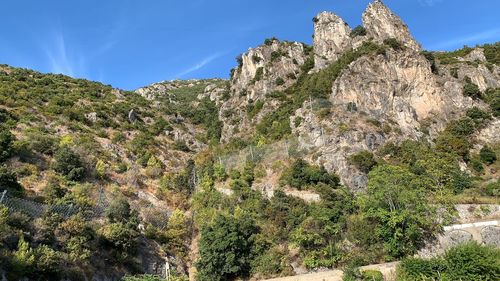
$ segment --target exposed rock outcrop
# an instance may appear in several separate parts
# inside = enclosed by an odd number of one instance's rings
[[[300,74],[302,65],[305,63],[311,51],[311,48],[301,43],[295,42],[281,42],[276,39],[268,39],[264,45],[251,49],[246,53],[241,56],[240,64],[234,71],[230,82],[231,86],[231,97],[222,104],[220,111],[220,118],[224,123],[222,131],[222,142],[226,142],[231,138],[236,137],[241,132],[247,134],[255,130],[253,125],[257,122],[266,114],[277,108],[278,104],[276,101],[270,102],[265,102],[257,114],[251,118],[247,115],[247,109],[258,101],[262,102],[266,99],[266,95],[275,91],[281,91],[292,85]]]
[[[323,12],[314,17],[314,49],[315,69],[322,69],[329,63],[336,60],[340,55],[351,47],[351,36],[350,38],[351,29],[343,19],[331,12]]]
[[[291,85],[294,81],[293,77],[300,73],[300,66],[304,63],[307,58],[307,52],[303,43],[293,42],[281,42],[276,39],[268,39],[264,45],[251,49],[246,53],[241,56],[241,64],[235,71],[231,81],[231,88],[234,93],[240,93],[244,92],[247,98],[255,100],[275,90],[284,89]]]
[[[407,26],[401,19],[379,0],[376,0],[369,4],[362,17],[363,25],[367,32],[368,36],[379,42],[382,42],[386,39],[394,38],[411,49],[416,51],[420,51],[421,47],[411,34]]]

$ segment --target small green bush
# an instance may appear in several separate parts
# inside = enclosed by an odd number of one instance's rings
[[[12,133],[7,129],[0,126],[0,162],[2,162],[6,160],[12,155],[14,151],[13,146],[14,139],[15,139]]]
[[[492,119],[491,114],[482,110],[477,107],[473,107],[473,108],[467,110],[466,115],[468,117],[475,121],[477,125],[481,125],[482,124],[486,121]]]
[[[381,272],[377,270],[364,270],[366,271],[361,271],[361,280],[364,281],[384,281],[384,278]]]
[[[275,85],[281,86],[285,84],[285,81],[280,77],[278,77],[275,82],[277,84]]]
[[[85,169],[81,160],[80,156],[73,151],[69,146],[63,146],[57,151],[54,157],[55,159],[55,163],[54,170],[59,173],[65,176],[70,180],[78,181],[82,179],[85,175]]]
[[[261,80],[264,74],[264,68],[262,67],[258,67],[260,68],[257,68],[255,75],[252,81],[252,83],[253,83],[257,82]]]
[[[190,152],[190,150],[189,148],[184,141],[181,140],[177,140],[174,144],[174,149],[185,152]]]
[[[474,99],[479,99],[482,97],[482,93],[477,85],[471,82],[468,82],[464,85],[463,90],[463,95],[466,96],[470,97]]]
[[[368,173],[377,163],[374,157],[373,153],[365,150],[352,155],[349,157],[349,161],[352,165],[356,166],[359,170],[365,173]]]
[[[332,187],[337,187],[341,181],[337,175],[328,173],[324,167],[312,166],[302,159],[298,159],[293,163],[291,167],[284,172],[279,182],[281,182],[290,186],[294,188],[301,189],[306,189],[312,185],[316,185],[322,183]]]
[[[0,169],[0,190],[7,190],[12,195],[17,196],[21,196],[23,193],[23,187],[19,184],[17,180],[17,176],[6,166],[1,164]]]
[[[483,163],[487,164],[489,165],[494,163],[497,159],[496,153],[490,148],[488,146],[484,146],[480,151],[480,157]]]
[[[395,38],[384,39],[384,44],[392,48],[392,49],[397,51],[402,50],[404,49],[404,45],[402,45],[400,41],[399,41]]]
[[[367,33],[366,29],[363,26],[359,25],[353,29],[350,34],[351,37],[353,38],[359,36],[365,36]]]

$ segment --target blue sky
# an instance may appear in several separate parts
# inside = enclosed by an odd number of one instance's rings
[[[261,44],[265,38],[276,36],[281,39],[311,43],[313,30],[312,19],[318,12],[326,10],[335,12],[342,17],[353,27],[361,23],[361,14],[370,0],[141,0],[43,0],[1,0],[2,24],[0,31],[0,63],[47,72],[63,73],[75,77],[91,79],[129,90],[158,81],[174,79],[228,77],[229,71],[235,64],[235,57],[249,48]],[[386,4],[403,18],[416,38],[427,50],[449,50],[468,45],[500,41],[500,0],[384,0]]]

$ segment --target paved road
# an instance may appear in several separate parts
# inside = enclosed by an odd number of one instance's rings
[[[331,271],[312,273],[301,275],[271,279],[265,280],[268,281],[342,281],[343,272],[340,270],[331,270]]]

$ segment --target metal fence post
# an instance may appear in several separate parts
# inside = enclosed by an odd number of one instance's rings
[[[3,203],[4,198],[7,192],[7,190],[4,190],[0,199],[0,204]]]

